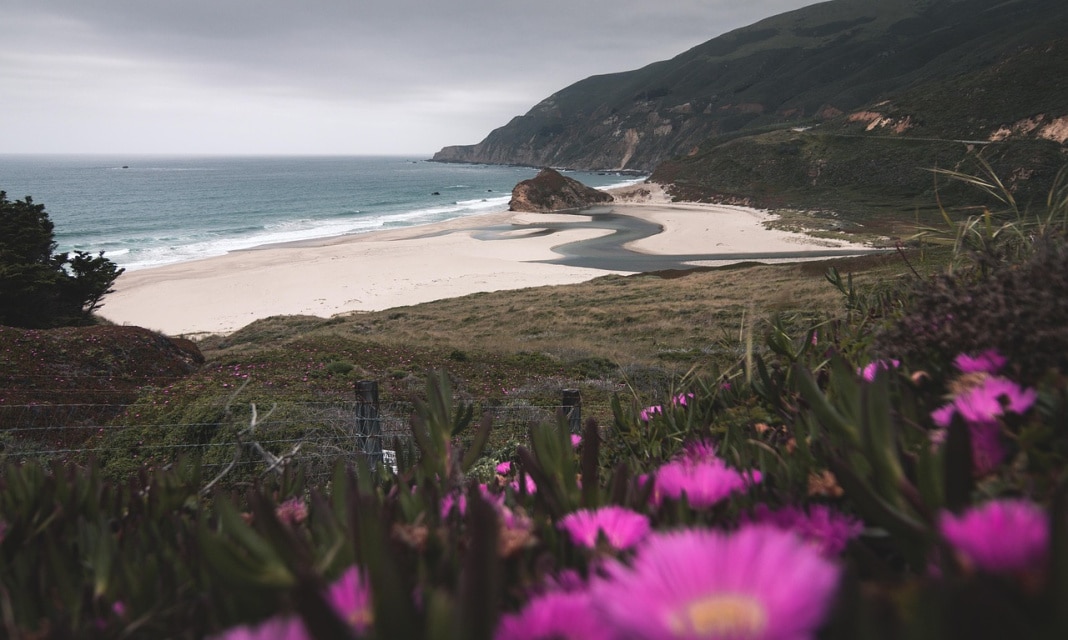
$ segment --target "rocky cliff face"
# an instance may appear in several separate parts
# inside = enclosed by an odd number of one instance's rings
[[[520,182],[514,188],[509,206],[512,211],[547,213],[557,211],[580,209],[594,204],[610,202],[614,199],[610,194],[587,186],[576,180],[562,175],[558,172],[548,168],[543,170],[534,178]]]
[[[629,72],[592,77],[557,92],[474,145],[446,147],[433,156],[436,161],[552,166],[591,170],[651,170],[667,159],[695,154],[706,141],[790,127],[818,125],[911,90],[950,83],[960,76],[996,68],[1002,59],[1023,47],[1049,41],[1068,30],[1068,3],[1057,0],[832,0],[777,16],[715,38],[672,59]],[[1048,81],[1040,83],[1045,93],[1027,90],[963,97],[936,104],[925,103],[912,120],[898,123],[903,132],[937,120],[936,114],[955,111],[965,99],[982,104],[1019,103],[1021,114],[1005,124],[1038,113],[1060,118],[1061,91]],[[925,136],[958,137],[929,129]]]

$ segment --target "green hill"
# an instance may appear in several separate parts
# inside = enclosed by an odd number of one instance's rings
[[[992,156],[1019,182],[1054,173],[1046,162],[1061,163],[1068,126],[1068,47],[1062,35],[1068,31],[1068,4],[1060,0],[834,0],[773,17],[723,35],[670,59],[629,72],[591,77],[555,93],[475,145],[448,147],[435,154],[434,160],[577,168],[651,171],[672,158],[683,158],[658,175],[679,177],[691,193],[700,185],[706,198],[722,194],[751,198],[766,192],[790,200],[819,171],[818,183],[866,190],[870,183],[846,178],[879,167],[908,167],[877,189],[900,190],[930,202],[930,176],[920,168],[955,165],[978,146],[944,141],[1005,142]],[[731,165],[748,164],[749,157],[781,168],[771,172]],[[830,139],[830,135],[878,139],[870,143]],[[849,163],[849,171],[836,172],[836,165]],[[762,181],[786,179],[782,186]],[[1014,147],[1019,140],[1028,141],[1022,150]]]

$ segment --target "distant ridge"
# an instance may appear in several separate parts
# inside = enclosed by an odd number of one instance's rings
[[[776,16],[720,36],[672,58],[634,71],[590,77],[559,91],[473,145],[446,147],[433,156],[436,161],[550,166],[590,170],[654,170],[668,159],[704,155],[723,141],[767,132],[815,127],[860,135],[900,136],[987,141],[1001,131],[1002,138],[1022,137],[1064,147],[1064,140],[1038,135],[1068,114],[1068,58],[1058,39],[1068,32],[1068,3],[1063,0],[833,0]],[[1027,120],[1041,115],[1041,123],[1029,128]],[[1034,70],[1019,62],[1030,57]]]

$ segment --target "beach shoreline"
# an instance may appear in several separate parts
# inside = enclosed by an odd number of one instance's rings
[[[98,314],[116,324],[141,326],[170,335],[229,334],[254,321],[276,315],[312,315],[327,318],[340,314],[376,311],[483,292],[583,282],[609,274],[629,274],[653,270],[651,258],[678,255],[689,259],[715,253],[715,260],[689,260],[664,263],[694,267],[727,264],[767,253],[767,261],[776,261],[775,254],[795,256],[826,254],[832,242],[836,251],[863,253],[864,247],[765,228],[769,213],[740,207],[671,202],[657,185],[643,183],[612,190],[616,203],[574,213],[541,214],[498,211],[417,226],[257,246],[219,256],[123,273]],[[596,259],[598,250],[613,259],[609,264]]]

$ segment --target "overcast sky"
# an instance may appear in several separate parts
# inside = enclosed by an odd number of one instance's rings
[[[552,93],[590,75],[626,71],[669,58],[718,35],[775,14],[813,4],[814,0],[213,0],[0,0],[0,153],[429,154],[448,144],[472,144]]]

